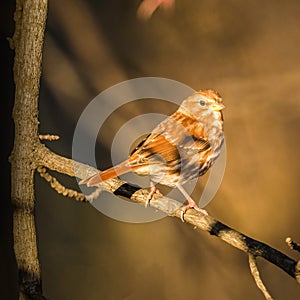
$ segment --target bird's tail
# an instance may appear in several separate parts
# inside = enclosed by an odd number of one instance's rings
[[[127,161],[125,161],[115,166],[104,171],[98,173],[92,176],[87,178],[80,181],[79,184],[85,184],[90,187],[91,186],[95,186],[101,183],[102,182],[116,177],[127,173],[133,171],[131,167],[129,165]]]

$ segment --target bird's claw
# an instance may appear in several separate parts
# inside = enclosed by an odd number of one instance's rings
[[[145,208],[148,208],[146,207],[150,206],[150,202],[153,195],[152,194],[151,198],[149,197],[150,193],[147,197],[145,204]]]
[[[185,212],[181,209],[180,214],[180,218],[182,222],[186,222],[184,220],[184,216]]]
[[[158,194],[158,195],[162,196],[161,192],[158,190],[154,184],[155,183],[150,182],[150,191],[148,195],[145,203],[145,205],[146,209],[149,205],[150,207],[150,202],[152,199],[154,195],[154,194]]]
[[[192,202],[191,202],[181,208],[180,214],[180,218],[182,222],[185,222],[184,217],[185,214],[188,209],[192,208],[199,212],[200,212],[205,215],[208,215],[207,211],[198,207],[198,206],[194,201]]]

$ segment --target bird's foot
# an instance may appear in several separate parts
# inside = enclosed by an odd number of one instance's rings
[[[161,192],[156,188],[155,184],[151,181],[150,182],[150,191],[148,195],[145,203],[145,205],[146,209],[149,205],[150,207],[150,202],[152,199],[155,193],[156,194],[157,194],[162,196]]]
[[[184,222],[184,216],[187,210],[191,208],[193,208],[198,211],[205,215],[208,215],[207,211],[198,207],[198,206],[196,203],[180,184],[178,182],[177,187],[185,197],[188,202],[188,204],[182,207],[181,208],[180,219],[181,217],[182,222]]]
[[[183,206],[184,207],[181,207],[180,217],[183,223],[184,221],[184,216],[187,210],[191,208],[195,209],[196,211],[200,212],[205,215],[208,215],[207,211],[203,209],[199,208],[195,201],[191,199],[189,199],[189,203],[188,204]]]

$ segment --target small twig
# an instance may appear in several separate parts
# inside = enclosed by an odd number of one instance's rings
[[[67,188],[60,183],[57,179],[48,173],[46,168],[42,166],[38,166],[37,170],[41,177],[45,179],[46,181],[50,183],[50,185],[57,193],[70,198],[74,198],[78,201],[84,202],[85,201],[89,199],[86,199],[85,195],[75,190],[74,190]]]
[[[248,255],[249,259],[249,265],[251,272],[252,275],[255,281],[257,286],[261,291],[264,295],[264,296],[267,300],[271,300],[273,299],[266,287],[262,281],[256,262],[256,258],[253,254],[249,253]]]
[[[289,247],[289,248],[298,252],[300,252],[300,244],[297,243],[293,241],[291,237],[287,237],[285,241]]]
[[[60,139],[61,138],[57,135],[45,134],[46,135],[40,134],[39,135],[39,139],[42,140],[55,141]]]

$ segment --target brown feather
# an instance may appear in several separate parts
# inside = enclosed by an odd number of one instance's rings
[[[130,154],[128,160],[114,167],[99,173],[87,179],[81,181],[80,184],[86,184],[90,186],[96,185],[104,181],[129,172],[134,172],[140,175],[150,175],[152,181],[157,182],[169,186],[175,186],[179,183],[182,184],[196,177],[203,175],[212,165],[219,155],[223,142],[223,118],[221,110],[223,107],[222,100],[219,94],[211,90],[201,90],[184,100],[182,104],[176,112],[155,127],[151,134],[141,142],[138,145]],[[205,105],[199,103],[204,100]]]
[[[88,178],[84,179],[79,182],[79,184],[85,184],[90,187],[91,186],[95,186],[101,183],[102,182],[116,177],[133,171],[135,170],[135,167],[133,167],[129,166],[127,161],[126,161],[104,171],[98,173]]]

